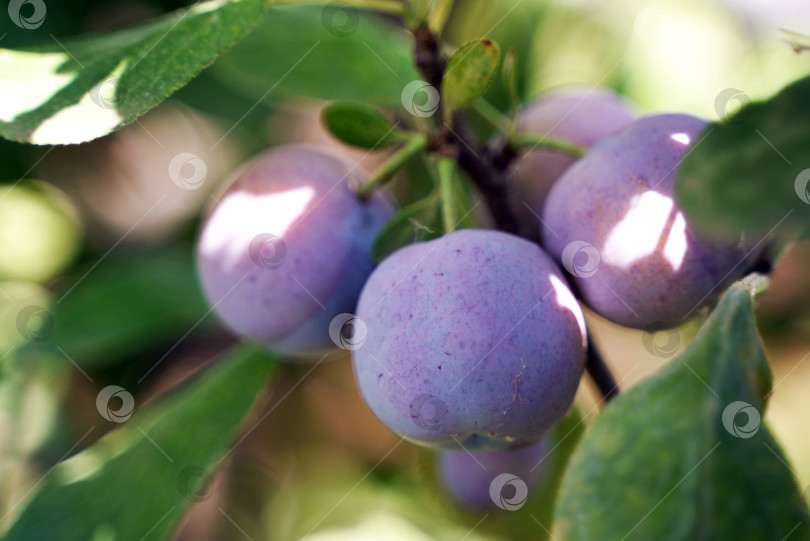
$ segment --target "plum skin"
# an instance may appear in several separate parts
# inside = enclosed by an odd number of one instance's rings
[[[544,94],[538,99],[530,103],[519,115],[519,130],[523,133],[551,137],[568,141],[589,148],[606,136],[630,124],[635,118],[634,112],[628,103],[617,94],[606,88],[562,87]],[[557,151],[544,149],[536,149],[528,152],[514,162],[511,177],[513,185],[510,195],[511,203],[530,235],[536,236],[537,217],[541,215],[543,204],[551,188],[560,177],[578,158],[572,155]]]
[[[600,141],[554,185],[545,203],[540,228],[544,245],[550,254],[565,265],[574,266],[573,279],[582,301],[600,315],[619,325],[649,331],[671,328],[683,323],[701,307],[711,302],[725,285],[742,275],[751,257],[742,243],[733,244],[714,242],[699,236],[692,230],[675,202],[674,185],[677,166],[707,124],[702,120],[685,114],[663,114],[641,118],[626,128]],[[591,246],[598,254],[598,267],[577,273],[579,265],[585,265],[586,253],[565,253],[565,248],[575,242]],[[573,254],[580,259],[572,263]]]
[[[470,452],[463,450],[441,451],[437,453],[435,464],[436,477],[447,494],[460,505],[474,511],[487,511],[498,510],[500,506],[494,502],[490,493],[490,487],[496,477],[507,473],[517,477],[525,484],[529,491],[539,482],[543,472],[541,465],[545,450],[544,439],[531,444],[503,451],[489,450]]]
[[[374,270],[361,294],[356,315],[366,323],[367,337],[362,347],[353,351],[353,367],[360,392],[373,413],[394,433],[416,444],[435,448],[502,449],[538,439],[569,410],[584,368],[586,339],[581,310],[552,260],[536,245],[522,238],[491,230],[461,230],[429,242],[410,245],[392,254]]]
[[[202,287],[217,316],[232,331],[250,340],[259,342],[274,350],[294,354],[310,354],[335,348],[328,331],[332,318],[344,312],[353,312],[362,286],[373,268],[370,249],[374,237],[391,215],[393,209],[382,196],[377,195],[364,204],[352,191],[365,177],[350,164],[313,146],[291,145],[276,148],[258,157],[240,171],[202,227],[197,248],[197,265]]]

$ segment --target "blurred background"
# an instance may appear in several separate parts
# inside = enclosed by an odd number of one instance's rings
[[[0,533],[10,525],[43,476],[55,463],[86,448],[117,425],[99,421],[95,400],[100,388],[114,383],[128,389],[139,406],[169,392],[211,364],[235,342],[210,314],[200,294],[191,251],[202,218],[239,164],[269,146],[292,142],[310,142],[335,147],[371,171],[386,155],[343,147],[320,128],[318,116],[324,101],[297,95],[294,89],[266,94],[263,100],[237,76],[239,58],[251,53],[248,42],[227,56],[157,108],[119,132],[78,147],[33,147],[0,140]],[[467,539],[471,540],[541,538],[543,527],[530,521],[495,517],[485,520],[455,508],[436,488],[429,454],[399,442],[368,412],[356,391],[347,355],[317,366],[285,364],[252,418],[268,414],[239,446],[215,478],[204,484],[175,538],[182,540],[238,539],[241,532],[253,540]],[[518,52],[521,94],[525,100],[562,84],[599,84],[617,89],[635,103],[640,113],[684,112],[715,120],[746,101],[766,97],[809,71],[810,55],[795,55],[790,32],[810,34],[810,5],[801,0],[518,1],[461,0],[447,19],[443,36],[452,45],[485,35]],[[784,447],[802,487],[810,487],[810,436],[805,415],[810,403],[810,245],[805,241],[789,247],[777,260],[770,291],[759,302],[758,319],[776,379],[766,419]],[[186,5],[182,0],[89,0],[77,3],[49,2],[46,22],[34,32],[16,27],[2,15],[0,46],[15,47],[132,25]],[[589,330],[625,389],[661,368],[686,347],[701,322],[653,335],[620,329],[588,313]],[[424,196],[430,188],[427,171],[417,162],[397,178],[391,188],[402,205]],[[585,423],[597,413],[592,386],[584,380],[576,404]],[[168,173],[171,162],[186,152],[203,162],[184,161],[192,185],[174,182]],[[503,110],[507,99],[499,82],[489,90],[488,99]],[[55,348],[35,347],[53,332]],[[361,26],[378,24],[373,15],[362,14]]]

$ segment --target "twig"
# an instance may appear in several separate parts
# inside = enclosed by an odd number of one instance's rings
[[[602,396],[605,404],[619,394],[619,385],[590,339],[588,343],[586,362],[586,370]]]
[[[489,149],[479,144],[473,135],[466,118],[462,112],[457,111],[452,114],[452,125],[449,139],[453,142],[459,166],[464,170],[485,199],[497,227],[505,232],[514,233],[519,233],[519,224],[509,201],[505,168],[497,167]]]

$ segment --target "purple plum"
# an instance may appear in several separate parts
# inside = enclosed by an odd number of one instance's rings
[[[522,507],[530,493],[541,477],[545,443],[541,440],[518,448],[500,451],[496,450],[470,451],[465,450],[439,451],[436,458],[436,475],[439,482],[451,498],[460,505],[473,511],[516,510]]]
[[[204,291],[220,320],[235,333],[280,352],[308,354],[335,348],[335,340],[330,337],[330,324],[337,316],[354,311],[358,295],[373,267],[369,249],[376,234],[392,214],[392,208],[379,194],[364,203],[357,198],[353,190],[363,179],[363,174],[348,163],[313,147],[286,146],[277,148],[255,159],[238,174],[208,218],[200,235],[197,252],[198,269]]]
[[[562,87],[545,94],[527,106],[519,115],[519,129],[522,133],[561,139],[589,148],[604,137],[630,124],[635,116],[633,110],[623,98],[609,89],[601,87]],[[528,152],[515,161],[513,166],[511,200],[513,207],[531,234],[536,234],[538,218],[541,214],[543,204],[550,189],[560,176],[578,159],[574,156],[553,150],[537,149]]]
[[[534,242],[493,230],[461,230],[432,241],[410,245],[392,254],[372,273],[360,296],[357,315],[367,328],[365,344],[352,352],[358,388],[372,411],[390,430],[414,443],[435,448],[502,449],[538,439],[568,411],[584,369],[586,338],[582,311],[552,260]]]
[[[547,251],[571,273],[582,301],[596,312],[614,323],[632,328],[652,331],[673,327],[683,323],[704,305],[711,302],[726,285],[742,275],[750,262],[745,245],[713,242],[699,236],[692,230],[674,201],[674,180],[677,167],[706,125],[706,121],[684,114],[662,114],[639,119],[626,128],[602,140],[567,171],[551,190],[543,209],[542,237]]]

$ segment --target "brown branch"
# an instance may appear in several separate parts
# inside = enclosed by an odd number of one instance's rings
[[[451,135],[450,139],[455,144],[459,166],[464,170],[485,199],[498,229],[515,234],[519,233],[519,224],[509,201],[506,171],[506,167],[497,167],[491,149],[478,143],[473,135],[463,111],[457,111],[452,114],[452,126],[448,127]]]
[[[589,339],[588,344],[586,360],[586,370],[590,377],[602,396],[605,404],[619,394],[619,386],[610,370],[593,344]]]

